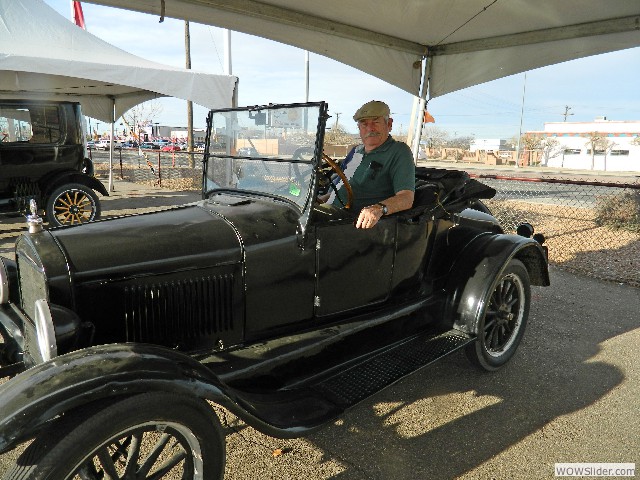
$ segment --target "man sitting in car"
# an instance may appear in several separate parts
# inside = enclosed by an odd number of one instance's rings
[[[414,200],[415,182],[415,166],[411,150],[405,143],[397,141],[390,136],[393,120],[390,116],[390,109],[386,103],[374,100],[366,103],[358,109],[353,117],[357,123],[362,144],[352,149],[341,164],[352,188],[353,194],[353,209],[359,212],[355,225],[358,228],[372,228],[383,216],[411,208]],[[339,186],[336,199],[333,193],[327,201],[343,206],[346,202],[347,193],[344,184]]]

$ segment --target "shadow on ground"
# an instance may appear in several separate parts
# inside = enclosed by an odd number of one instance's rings
[[[278,478],[294,471],[302,453],[309,448],[319,453],[315,465],[303,472],[309,478],[333,478],[343,480],[399,480],[471,478],[553,478],[553,463],[567,461],[634,462],[640,445],[630,418],[637,420],[638,402],[617,397],[611,392],[627,392],[632,399],[637,383],[621,387],[629,375],[615,363],[603,360],[601,346],[640,327],[640,296],[634,288],[601,282],[554,269],[551,288],[535,288],[530,321],[522,344],[515,358],[502,370],[488,374],[471,368],[463,353],[459,352],[408,377],[349,411],[337,422],[307,437],[304,443],[289,440],[290,458],[272,458],[263,454],[257,461],[263,464],[264,478]],[[246,440],[235,438],[228,452],[229,456],[243,456],[249,446]],[[574,414],[590,420],[576,429],[562,423]],[[240,459],[234,459],[235,469],[229,479],[240,479],[247,474]],[[278,446],[277,440],[257,435],[261,442]],[[614,409],[606,408],[609,400],[622,407]],[[577,459],[572,449],[582,453]]]

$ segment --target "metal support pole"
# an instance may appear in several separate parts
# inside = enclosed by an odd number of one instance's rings
[[[429,57],[427,57],[423,60],[424,66],[421,84],[420,98],[418,108],[415,131],[413,141],[411,146],[414,158],[414,163],[417,163],[419,144],[424,122],[424,115],[426,103],[426,98],[429,92],[429,78],[431,62]]]

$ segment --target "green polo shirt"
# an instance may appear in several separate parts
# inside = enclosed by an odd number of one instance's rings
[[[405,190],[415,191],[415,166],[410,148],[405,143],[394,140],[390,135],[383,144],[370,152],[365,153],[363,144],[356,147],[354,157],[359,154],[363,156],[361,163],[351,175],[348,164],[345,170],[346,174],[352,187],[354,198],[352,210],[357,212],[366,206],[375,204],[395,195],[398,191]],[[347,195],[343,184],[338,191],[338,197],[346,204]],[[332,202],[339,206],[343,206],[337,198]]]

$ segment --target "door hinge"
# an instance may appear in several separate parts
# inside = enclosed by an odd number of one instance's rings
[[[318,239],[316,241],[316,250],[319,250],[321,247],[321,241],[322,240]]]
[[[316,307],[320,307],[321,305],[320,297],[319,296],[315,296],[314,299],[314,306]]]

